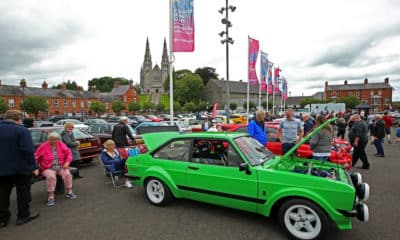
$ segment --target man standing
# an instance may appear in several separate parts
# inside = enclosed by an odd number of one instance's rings
[[[127,136],[133,141],[135,141],[135,140],[130,131],[127,125],[128,123],[128,118],[124,116],[120,118],[120,122],[116,125],[114,127],[112,133],[112,138],[115,143],[117,148],[122,148],[128,145]]]
[[[34,145],[29,131],[25,127],[21,125],[22,113],[17,110],[8,110],[4,116],[5,120],[0,122],[0,151],[2,155],[0,157],[0,228],[7,226],[11,215],[9,208],[10,202],[10,195],[15,184],[16,187],[18,212],[16,225],[22,225],[40,216],[39,213],[31,213],[29,209],[31,200],[31,181],[32,173],[37,176],[39,172],[38,168],[34,159]]]
[[[294,119],[294,114],[293,110],[290,108],[286,110],[285,115],[286,119],[282,120],[279,126],[278,135],[278,139],[279,137],[281,144],[282,142],[282,154],[284,154],[290,150],[297,142],[301,140],[304,134],[303,128],[301,122],[298,120]]]
[[[352,121],[353,125],[349,134],[350,141],[352,145],[354,148],[352,158],[352,165],[353,167],[357,163],[358,159],[361,159],[362,163],[363,163],[362,168],[368,170],[370,167],[365,149],[368,142],[368,128],[367,123],[363,120],[361,119],[360,115],[356,114],[351,117],[350,121]]]
[[[304,135],[306,135],[313,129],[314,125],[314,123],[310,118],[308,114],[305,114],[302,116],[303,122]]]
[[[375,139],[374,142],[377,152],[375,155],[377,157],[384,157],[383,138],[384,140],[385,134],[385,125],[381,115],[375,115],[374,134]]]
[[[389,115],[388,117],[388,113],[389,112],[385,111],[383,116],[382,119],[385,123],[385,130],[387,139],[389,144],[391,144],[391,129],[393,122],[392,118]]]

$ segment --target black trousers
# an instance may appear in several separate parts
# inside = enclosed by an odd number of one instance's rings
[[[341,137],[343,140],[345,136],[345,131],[347,130],[338,130],[337,135],[337,137]]]
[[[18,219],[22,219],[28,217],[30,213],[29,210],[31,199],[31,175],[13,175],[9,176],[0,176],[0,222],[5,222],[9,220],[11,213],[9,209],[10,201],[10,197],[13,187],[16,186],[17,200],[17,206],[18,210],[17,217]]]
[[[357,147],[354,147],[353,151],[352,160],[352,166],[356,166],[355,165],[359,159],[362,161],[363,165],[363,167],[369,167],[369,164],[366,152],[365,151],[366,146],[368,142],[369,141],[359,141]]]

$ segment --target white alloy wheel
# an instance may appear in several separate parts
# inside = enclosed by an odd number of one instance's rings
[[[317,237],[320,233],[322,228],[321,224],[321,220],[318,214],[311,208],[305,205],[298,204],[291,206],[285,211],[284,216],[284,223],[288,231],[294,236],[299,239],[313,239]]]
[[[163,184],[160,180],[156,179],[152,179],[148,181],[146,185],[146,193],[149,200],[153,203],[157,205],[162,203],[164,201],[165,197],[165,189]]]

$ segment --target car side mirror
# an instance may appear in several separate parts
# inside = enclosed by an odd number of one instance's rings
[[[249,168],[249,165],[246,163],[242,163],[240,164],[239,165],[239,171],[245,171],[246,174],[249,175],[251,174],[251,172]]]

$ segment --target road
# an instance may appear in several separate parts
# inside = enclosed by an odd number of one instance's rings
[[[13,214],[9,226],[0,230],[0,240],[29,239],[52,239],[59,240],[66,239],[70,240],[87,239],[211,239],[250,239],[254,240],[271,239],[287,239],[286,235],[281,231],[274,219],[268,219],[258,215],[186,200],[177,200],[170,205],[162,208],[153,206],[147,202],[142,187],[113,189],[112,185],[105,185],[106,179],[103,174],[99,161],[86,166],[80,166],[82,178],[74,181],[74,189],[78,196],[77,200],[69,200],[60,195],[56,195],[56,205],[52,207],[45,206],[46,198],[45,182],[36,183],[32,187],[32,207],[41,213],[40,218],[28,224],[21,226],[15,226],[15,214]],[[370,171],[355,169],[362,172],[364,180],[370,184],[372,191],[368,204],[370,211],[370,222],[363,223],[353,219],[353,229],[345,231],[334,231],[328,239],[370,240],[395,239],[400,235],[399,221],[400,209],[397,205],[400,199],[400,166],[399,151],[400,143],[394,143],[390,145],[385,143],[386,158],[371,157],[375,150],[371,144],[367,148],[370,157],[371,167]],[[15,190],[13,193],[12,208],[15,209]]]

